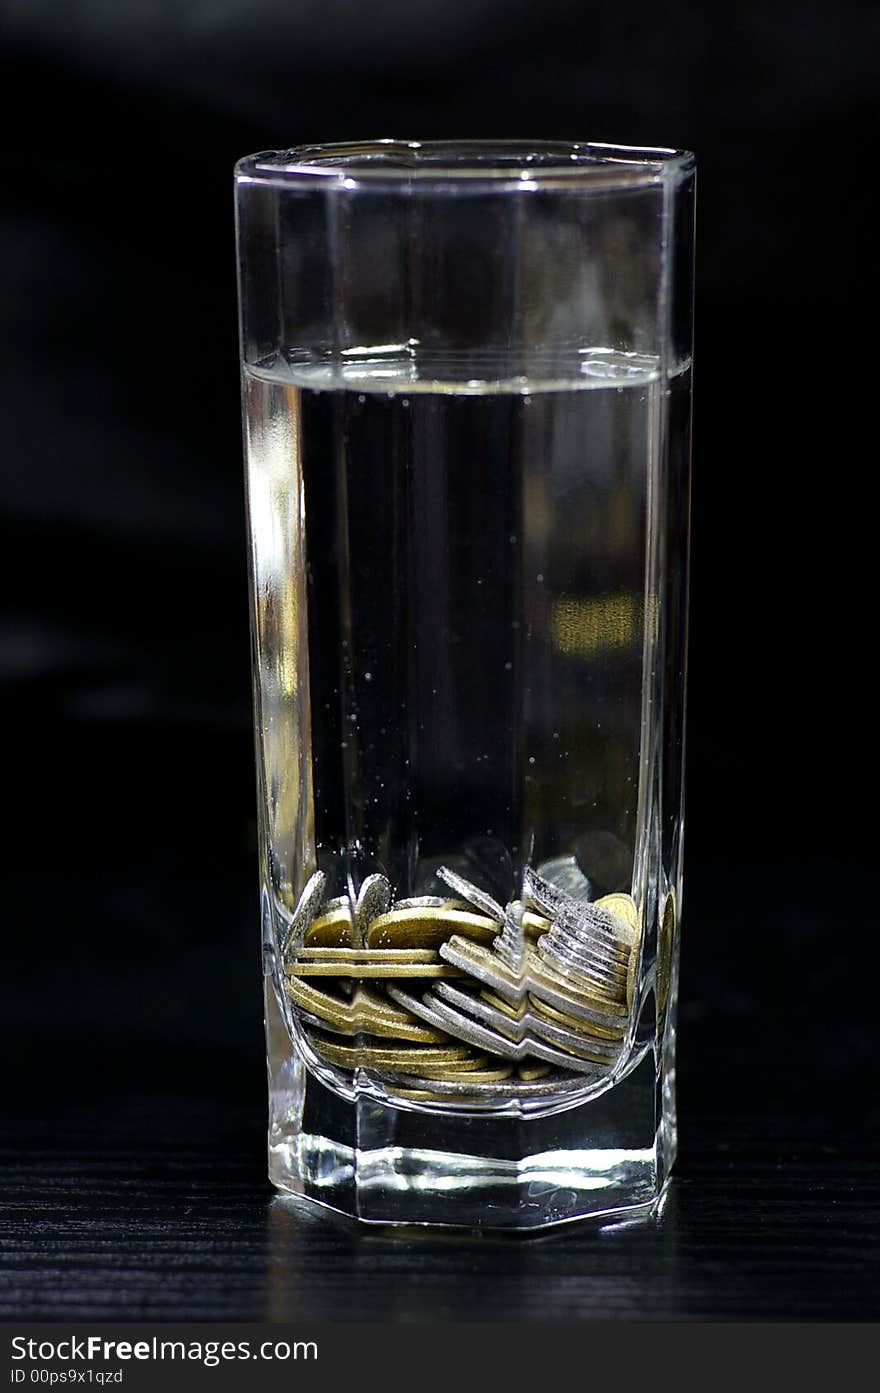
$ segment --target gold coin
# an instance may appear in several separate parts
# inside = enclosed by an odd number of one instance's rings
[[[419,1075],[425,1078],[438,1081],[453,1081],[459,1079],[466,1083],[493,1082],[509,1078],[512,1073],[512,1067],[500,1061],[496,1061],[486,1055],[477,1055],[462,1064],[442,1067],[422,1067]]]
[[[456,909],[447,909],[441,906],[400,910],[396,909],[373,920],[367,932],[367,945],[371,948],[409,947],[436,948],[454,934],[460,934],[477,941],[492,942],[498,930],[498,925],[487,916]]]
[[[309,1037],[317,1053],[327,1062],[343,1068],[387,1068],[421,1076],[426,1069],[434,1070],[455,1065],[466,1070],[469,1060],[476,1059],[475,1067],[482,1067],[482,1059],[474,1056],[467,1046],[451,1045],[436,1046],[400,1045],[389,1045],[382,1041],[365,1040],[356,1044],[343,1044],[313,1032]]]
[[[518,1078],[524,1082],[532,1082],[546,1077],[553,1072],[551,1064],[535,1061],[521,1061],[517,1067]]]
[[[461,970],[441,962],[399,962],[393,963],[366,961],[362,958],[354,961],[346,960],[291,962],[286,969],[288,977],[300,978],[309,977],[328,977],[361,979],[422,978],[426,979],[457,978],[462,976]]]
[[[373,963],[387,962],[392,963],[435,963],[440,960],[436,950],[426,949],[372,949],[364,948],[306,947],[299,950],[292,961],[362,962]]]
[[[476,1069],[466,1073],[458,1073],[450,1072],[447,1076],[437,1073],[427,1076],[427,1082],[432,1078],[439,1082],[460,1082],[464,1084],[482,1085],[489,1083],[502,1083],[510,1080],[514,1089],[516,1080],[513,1075],[513,1068],[509,1065],[502,1065],[497,1068]],[[457,1093],[451,1096],[447,1093],[440,1093],[424,1088],[401,1087],[392,1082],[393,1091],[397,1095],[408,1099],[440,1103],[478,1101],[481,1095],[476,1087],[473,1094]],[[407,1085],[416,1081],[406,1077]]]
[[[373,987],[358,986],[349,999],[341,998],[304,981],[294,979],[287,982],[288,994],[295,1003],[329,1029],[345,1034],[364,1032],[374,1035],[423,1043],[448,1042],[450,1037],[446,1033],[426,1025],[403,1008],[394,1004]]]
[[[503,1013],[513,1020],[521,1020],[528,1008],[525,999],[515,1006],[489,990],[480,990],[479,996],[495,1009]]]
[[[594,902],[596,908],[603,909],[609,912],[624,923],[633,931],[633,935],[637,934],[640,926],[638,909],[631,895],[623,893],[612,893]]]
[[[665,901],[659,932],[657,967],[657,984],[658,1010],[661,1017],[665,1014],[669,993],[673,948],[676,924],[676,902],[674,890],[670,890]]]
[[[522,918],[522,925],[524,933],[529,939],[534,940],[549,930],[551,926],[551,920],[533,910],[524,910]]]
[[[430,1102],[435,1104],[448,1102],[446,1095],[431,1092],[425,1089],[403,1088],[392,1085],[394,1096],[408,1100]]]
[[[626,1004],[629,1009],[632,1005],[635,993],[636,977],[641,950],[641,927],[638,909],[632,897],[627,894],[615,893],[604,897],[596,902],[597,906],[611,912],[631,930],[631,937],[626,980]]]
[[[350,906],[346,905],[332,910],[314,919],[305,931],[303,942],[306,947],[354,947],[354,924]]]

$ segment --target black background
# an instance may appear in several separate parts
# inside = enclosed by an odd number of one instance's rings
[[[55,1172],[79,1136],[91,1156],[141,1158],[162,1142],[205,1164],[216,1138],[236,1139],[246,1202],[266,1213],[260,1134],[263,1100],[252,755],[231,190],[231,165],[242,153],[303,142],[391,135],[556,137],[691,147],[699,155],[696,382],[686,915],[681,1042],[682,1159],[673,1203],[722,1193],[736,1215],[750,1154],[767,1183],[773,1253],[774,1182],[789,1189],[786,1261],[797,1272],[807,1234],[816,1277],[808,1315],[876,1313],[878,1288],[854,1277],[876,1245],[876,1174],[864,1160],[877,1140],[872,955],[873,518],[867,485],[873,471],[874,366],[868,346],[876,272],[876,64],[880,14],[871,4],[600,5],[558,0],[375,0],[180,0],[175,4],[5,0],[0,277],[6,586],[2,633],[5,909],[2,1039],[13,1173]],[[66,1309],[49,1270],[73,1241],[51,1232],[8,1310],[49,1317]],[[679,1314],[719,1311],[720,1260],[677,1297]],[[743,1279],[724,1314],[798,1313],[765,1297]],[[11,1227],[20,1238],[35,1200],[26,1185]],[[135,1279],[124,1314],[151,1310]],[[567,1314],[606,1313],[595,1291]],[[691,1211],[693,1262],[708,1250]],[[315,1272],[334,1246],[320,1229]],[[98,1223],[99,1202],[80,1216],[87,1233]],[[829,1228],[842,1202],[853,1229]],[[224,1315],[259,1315],[244,1298]]]

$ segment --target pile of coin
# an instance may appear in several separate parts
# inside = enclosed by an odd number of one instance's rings
[[[356,897],[326,898],[327,878],[317,871],[307,884],[277,941],[286,996],[318,1060],[343,1070],[367,1069],[401,1096],[424,1101],[468,1101],[506,1096],[543,1097],[610,1073],[620,1059],[629,1028],[640,944],[639,917],[631,896],[620,893],[593,900],[591,886],[572,858],[560,858],[523,873],[523,898],[504,905],[452,869],[441,866],[436,874],[450,893],[395,900],[385,876],[369,875]]]

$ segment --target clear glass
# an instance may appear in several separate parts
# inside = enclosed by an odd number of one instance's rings
[[[236,173],[270,1120],[270,1174],[275,1185],[369,1221],[528,1228],[646,1207],[658,1201],[675,1153],[674,1045],[680,920],[689,463],[694,162],[688,153],[592,145],[386,142],[263,153],[240,161]]]

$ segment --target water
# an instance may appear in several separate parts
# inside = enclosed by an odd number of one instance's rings
[[[269,998],[273,1173],[278,1182],[345,1208],[368,1205],[367,1160],[353,1170],[350,1152],[375,1157],[376,1217],[394,1217],[393,1195],[412,1189],[400,1165],[425,1175],[425,1213],[435,1222],[450,1173],[472,1188],[475,1207],[521,1182],[502,1158],[522,1149],[514,1118],[530,1119],[528,1142],[541,1194],[557,1195],[555,1116],[583,1184],[608,1186],[609,1203],[639,1203],[656,1189],[674,1146],[674,1108],[664,1094],[665,1133],[655,1108],[653,1051],[671,1055],[675,999],[668,979],[680,886],[681,739],[689,376],[686,366],[664,379],[656,359],[594,350],[513,377],[502,362],[422,362],[391,346],[346,358],[341,369],[276,360],[245,373],[261,828]],[[324,945],[365,946],[351,912],[368,875],[380,910],[390,898],[393,922],[380,941],[419,951],[453,978],[359,976]],[[454,947],[448,900],[461,897],[444,870],[472,887],[485,941]],[[486,1174],[473,1172],[470,1132],[454,1133],[455,1118],[494,1117]],[[572,897],[556,914],[529,897],[534,872]],[[446,908],[424,909],[415,939],[397,902],[415,896],[447,900]],[[525,954],[539,982],[517,997]],[[586,1129],[596,1142],[587,1167],[575,1143]],[[307,883],[310,908],[305,936],[296,909]],[[540,1046],[515,1054],[512,1044],[525,1030]],[[503,933],[491,919],[493,900],[509,915]],[[541,1200],[535,1222],[554,1221]],[[534,1025],[510,1024],[525,1009]]]
[[[687,373],[664,385],[656,360],[597,351],[511,379],[481,363],[459,374],[448,361],[431,366],[388,349],[329,368],[276,363],[247,371],[249,490],[254,571],[258,725],[267,891],[275,918],[276,949],[307,878],[319,867],[334,903],[334,934],[330,941],[357,944],[348,919],[338,928],[339,904],[354,904],[366,876],[384,876],[394,902],[411,896],[450,896],[448,869],[505,907],[522,898],[527,867],[569,886],[594,901],[610,893],[630,897],[636,926],[659,916],[661,897],[678,883],[673,848],[664,887],[657,884],[665,807],[677,830],[679,795],[674,759],[659,779],[658,762],[665,755],[656,717],[663,700],[663,673],[681,663],[681,644],[672,607],[662,604],[665,557],[677,525],[673,468],[683,443],[672,438],[686,422]],[[365,1027],[341,1020],[354,983],[343,975],[317,984],[331,994],[298,1015],[290,1006],[290,1028],[309,1023],[301,1043],[319,1048],[314,1064],[346,1079]],[[409,1096],[442,1102],[462,1084],[412,1092],[411,1070],[393,1057],[390,1077],[408,1083]],[[421,1026],[435,1029],[446,1020],[442,985],[425,997]],[[624,1047],[591,1081],[605,1087],[636,1041],[634,1009]],[[594,943],[590,991],[609,988],[608,965]],[[410,981],[377,981],[372,986],[411,1008]],[[618,1005],[624,998],[626,925],[617,925]],[[473,1053],[490,1036],[474,1036],[470,1021],[451,1033]],[[377,1078],[380,1052],[361,1054]],[[495,1100],[508,1083],[484,1087]]]
[[[437,862],[476,855],[492,863],[495,893],[511,895],[524,865],[572,852],[605,890],[630,890],[637,847],[651,469],[660,447],[663,391],[651,359],[606,354],[586,360],[591,372],[564,380],[438,382],[393,358],[347,363],[342,384],[325,370],[289,367],[247,374],[253,517],[265,600],[288,606],[262,651],[265,685],[285,699],[285,664],[295,663],[299,694],[308,659],[308,743],[313,771],[312,788],[296,790],[296,817],[309,825],[308,846],[295,847],[283,752],[267,750],[266,775],[277,796],[273,851],[282,879],[297,879],[295,863],[313,852],[344,889],[376,870],[387,874],[401,895],[429,890]],[[288,630],[306,611],[305,630],[292,642]],[[299,530],[293,512],[305,514],[305,536]],[[302,563],[307,583],[291,574]]]

